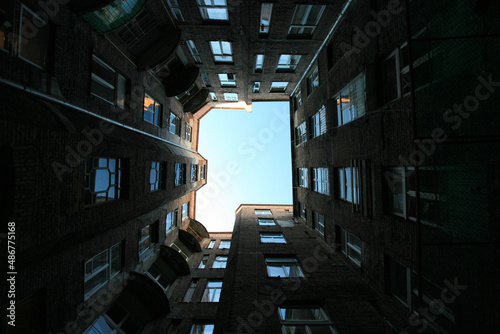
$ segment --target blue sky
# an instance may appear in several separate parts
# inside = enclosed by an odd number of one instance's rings
[[[196,219],[206,226],[208,231],[233,231],[235,211],[240,204],[292,204],[292,188],[289,116],[289,102],[253,102],[253,110],[250,114],[243,110],[213,109],[201,119],[200,125],[198,150],[208,161],[208,183],[197,192]]]

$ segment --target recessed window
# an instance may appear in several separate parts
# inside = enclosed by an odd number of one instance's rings
[[[260,238],[262,243],[286,243],[286,241],[282,233],[260,233]]]
[[[236,93],[224,93],[224,97],[225,101],[230,102],[237,102],[238,100],[238,94]]]
[[[169,128],[169,132],[178,136],[180,136],[180,118],[173,113],[171,111],[170,116],[170,121]]]
[[[139,257],[146,253],[150,250],[151,246],[151,233],[150,226],[148,225],[141,229],[139,233]]]
[[[210,41],[210,45],[212,53],[214,57],[214,60],[217,64],[217,62],[224,63],[231,63],[233,62],[232,51],[232,46],[231,42],[225,41]]]
[[[325,234],[325,220],[324,216],[314,211],[313,212],[313,226],[315,230],[317,230],[323,237]]]
[[[221,85],[221,87],[236,87],[236,75],[231,73],[223,73],[218,75]]]
[[[184,18],[181,11],[180,7],[177,0],[167,0],[167,3],[172,13],[177,21],[179,21],[184,22]]]
[[[198,179],[198,165],[196,164],[192,164],[191,167],[190,182],[196,182]]]
[[[213,249],[215,244],[215,240],[211,240],[208,246],[207,245],[207,249]]]
[[[183,302],[192,302],[193,300],[193,296],[197,286],[198,280],[194,280],[190,282],[190,285],[186,291],[185,296],[184,294]]]
[[[185,184],[186,184],[186,164],[184,163],[176,163],[175,166],[175,186],[179,186]]]
[[[18,54],[20,58],[42,69],[46,69],[48,64],[48,60],[50,41],[50,26],[47,22],[23,5],[21,5],[21,21],[19,25],[22,29],[23,33],[19,35],[20,41],[15,42],[18,48]],[[28,32],[32,29],[28,29],[27,35],[34,35],[27,38],[23,35],[25,27],[33,26],[35,34]],[[0,46],[5,47],[9,42],[8,38],[6,44],[4,41],[5,36],[1,36],[2,41],[0,42]],[[3,25],[0,31],[0,33],[3,32]],[[15,41],[9,41],[12,43]]]
[[[263,69],[264,60],[264,56],[263,54],[259,54],[256,56],[255,71],[257,73],[261,73]]]
[[[338,121],[337,125],[340,126],[349,122],[364,115],[365,113],[364,79],[364,75],[362,74],[352,81],[337,94],[335,98],[337,105],[337,115]]]
[[[254,82],[253,91],[253,93],[259,93],[260,91],[261,82]]]
[[[315,67],[312,72],[307,79],[307,86],[308,90],[307,92],[309,96],[319,85],[319,77],[318,66],[315,66]]]
[[[270,23],[273,5],[272,3],[263,3],[261,6],[261,13],[260,20],[259,33],[262,35],[266,35],[269,33]]]
[[[204,255],[198,267],[198,269],[205,269],[207,265],[209,257],[209,255]]]
[[[150,175],[149,183],[150,187],[149,186],[150,191],[153,191],[161,189],[165,189],[164,175],[164,171],[163,164],[159,162],[155,161],[154,160],[151,164]]]
[[[327,129],[326,124],[326,107],[323,105],[317,113],[310,117],[310,129],[311,138],[314,138],[326,133]]]
[[[314,306],[289,306],[287,307],[279,307],[278,310],[283,333],[314,333],[335,334],[339,333],[332,327],[328,316],[322,308]]]
[[[219,269],[226,268],[228,257],[226,256],[216,256],[216,257],[212,265],[212,268],[215,269]]]
[[[198,86],[195,83],[188,88],[189,89],[174,97],[183,105],[188,101],[200,90]]]
[[[121,271],[121,266],[122,262],[121,255],[121,242],[120,242],[103,251],[92,258],[85,262],[84,269],[85,269],[84,286],[84,299],[87,299],[107,283]]]
[[[272,82],[270,92],[275,93],[280,93],[285,92],[288,84],[288,82]]]
[[[187,218],[188,218],[189,212],[189,202],[188,202],[184,204],[183,203],[181,210],[181,219],[182,221]]]
[[[301,106],[302,106],[301,90],[298,90],[296,94],[295,95],[294,99],[295,105],[295,110],[296,110]]]
[[[299,186],[304,188],[308,188],[308,168],[298,168],[298,180]]]
[[[214,92],[210,92],[210,96],[213,101],[217,101],[218,100],[216,94]]]
[[[222,286],[222,281],[208,281],[206,288],[203,295],[202,302],[219,302]]]
[[[384,95],[384,102],[387,103],[391,102],[411,92],[411,83],[409,69],[409,62],[408,47],[406,43],[402,47],[395,50],[383,61],[382,66],[383,89]]]
[[[214,331],[214,324],[193,324],[192,328],[191,329],[190,334],[212,334]]]
[[[137,20],[137,16],[143,15],[147,16],[148,12],[144,11],[138,12],[143,8],[144,2],[137,0],[116,0],[114,1],[107,1],[108,5],[92,12],[83,15],[83,18],[91,24],[95,29],[101,33],[109,31],[122,26],[124,22],[130,23],[131,21],[135,23]],[[137,34],[143,34],[145,27],[131,26],[129,31],[133,31]],[[150,19],[149,18],[148,23],[153,24],[151,23],[157,24]],[[134,18],[134,20],[130,19]]]
[[[207,20],[228,21],[228,10],[226,0],[197,0],[203,20]]]
[[[229,240],[221,240],[219,245],[219,249],[230,249],[231,243],[231,241]]]
[[[113,158],[93,157],[86,159],[85,176],[85,185],[84,200],[87,205],[102,203],[120,198],[121,192],[122,163],[120,159]]]
[[[302,270],[299,265],[298,261],[294,258],[266,258],[267,273],[269,277],[304,277]]]
[[[185,130],[184,139],[190,142],[192,141],[192,126],[187,123],[185,123]]]
[[[296,145],[299,145],[307,141],[307,136],[306,123],[305,121],[298,126],[297,126],[295,130],[296,138]]]
[[[359,204],[359,169],[356,167],[347,167],[343,168],[338,168],[338,197],[341,199],[354,204]]]
[[[168,213],[166,216],[166,234],[177,226],[177,216],[178,212],[177,209],[173,211]]]
[[[300,55],[296,55],[282,54],[280,56],[276,71],[277,72],[294,72],[298,63],[299,63],[301,57]]]
[[[313,168],[313,190],[322,194],[329,195],[329,183],[328,168]]]
[[[255,214],[258,215],[272,215],[271,210],[267,209],[255,209]]]
[[[161,119],[161,115],[162,107],[160,103],[147,94],[145,94],[144,101],[144,120],[157,126],[160,126]]]
[[[259,225],[262,226],[274,226],[275,224],[274,220],[272,219],[267,219],[259,218],[258,221]]]
[[[304,219],[306,219],[307,215],[306,207],[304,203],[300,202],[299,203],[299,216]]]
[[[206,166],[204,165],[203,164],[200,168],[200,178],[201,180],[205,179],[206,175],[205,174]]]
[[[125,108],[125,100],[127,81],[124,77],[116,72],[116,71],[94,55],[92,56],[93,64],[92,62],[91,88],[91,94],[123,109]]]
[[[157,267],[154,262],[151,266],[145,273],[145,274],[158,283],[159,286],[165,291],[167,291],[170,286],[171,282],[171,281],[168,277],[170,276],[165,273],[158,267]]]
[[[169,246],[176,251],[187,261],[189,258],[189,257],[179,246],[174,243],[173,243]]]
[[[187,40],[186,42],[188,46],[190,52],[195,62],[195,63],[200,64],[202,63],[202,60],[198,50],[193,40]]]
[[[211,84],[208,77],[207,73],[201,73],[201,77],[204,83],[205,87],[210,87],[211,85]]]
[[[318,24],[325,7],[324,5],[297,5],[293,16],[288,34],[291,37],[306,38],[310,38],[314,32]]]
[[[361,266],[361,261],[362,243],[360,239],[349,232],[341,228],[341,251],[352,261],[358,266]]]

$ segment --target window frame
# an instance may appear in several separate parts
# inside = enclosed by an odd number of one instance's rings
[[[172,13],[176,20],[181,22],[185,22],[183,15],[177,0],[167,0],[167,3]]]
[[[180,126],[181,118],[174,113],[172,112],[170,112],[169,121],[169,133],[173,134],[177,136],[180,136]]]
[[[86,300],[94,294],[112,280],[116,276],[121,273],[122,265],[122,242],[120,241],[100,252],[96,255],[84,262],[84,300]],[[86,283],[106,271],[105,280],[95,285],[89,290],[87,291]],[[93,260],[101,256],[102,254],[106,254],[106,262],[94,269]],[[118,259],[119,265],[118,271],[114,269],[113,263],[115,259]],[[87,274],[87,266],[90,262],[92,267],[92,272],[89,274]],[[119,256],[113,257],[115,253]],[[116,253],[112,252],[117,249]]]
[[[125,109],[125,99],[127,91],[128,80],[124,76],[119,73],[112,67],[105,62],[94,54],[92,54],[91,79],[90,94],[100,99],[121,109]],[[112,90],[113,97],[111,101],[106,97],[102,96],[95,92],[95,88],[93,89],[92,82],[105,87]],[[94,62],[98,64],[102,68],[109,71],[109,73],[112,73],[113,79],[113,83],[108,82],[106,79],[102,78],[96,73],[94,73],[95,67]]]
[[[190,142],[192,142],[192,127],[189,123],[185,122],[185,126],[184,139]]]
[[[306,142],[307,140],[307,130],[306,121],[304,121],[298,125],[295,129],[296,145],[297,146],[298,146]]]
[[[198,180],[198,164],[191,164],[190,173],[190,181],[191,183],[199,181]]]
[[[271,215],[272,217],[272,211],[269,209],[254,209],[255,211],[254,210],[255,215]]]
[[[326,124],[327,126],[326,117],[326,109],[325,105],[322,105],[322,106],[315,114],[310,117],[310,133],[311,139],[318,137],[326,133],[327,129]]]
[[[89,206],[98,205],[118,200],[122,198],[123,192],[123,162],[121,158],[98,157],[88,157],[85,161],[85,175],[84,198],[85,206]],[[95,188],[97,181],[97,171],[94,175],[94,190],[90,190],[92,172],[96,170],[108,170],[108,187],[105,191],[100,190],[96,192]],[[107,159],[106,167],[99,167],[101,159]],[[114,172],[108,169],[111,168],[110,163],[114,159]],[[112,187],[114,191],[113,197],[110,197],[108,193]],[[106,193],[104,200],[97,200],[104,197],[97,195],[99,194]],[[90,193],[90,203],[87,197],[87,192]],[[89,167],[89,161],[91,161],[91,167]]]
[[[258,222],[259,226],[275,226],[276,224],[274,220],[275,219],[263,218],[258,218]],[[264,222],[267,221],[269,222]]]
[[[218,249],[230,249],[231,245],[231,240],[221,240],[219,244]]]
[[[198,64],[202,64],[203,63],[201,57],[201,56],[193,40],[186,40],[186,43],[190,52],[191,56],[192,56],[194,61]]]
[[[337,126],[339,127],[360,118],[366,114],[366,98],[365,94],[366,88],[365,77],[364,72],[355,78],[334,95],[334,99],[337,105]],[[348,100],[349,100],[347,108],[343,108],[342,98],[345,94],[346,91],[348,91],[347,95],[349,96]],[[359,87],[363,88],[361,94],[357,91]],[[353,94],[360,97],[352,98]]]
[[[232,73],[219,73],[218,76],[221,88],[222,87],[236,87],[237,85],[236,78],[236,74]]]
[[[162,104],[145,92],[144,95],[144,105],[143,120],[158,127],[161,127],[162,117],[162,112],[163,108]],[[146,117],[146,113],[152,105],[146,106],[146,101],[147,99],[151,100],[153,103],[152,121],[148,120]]]
[[[308,174],[308,168],[306,167],[299,167],[301,168],[297,168],[298,172],[298,183],[299,187],[306,189],[308,189],[308,183],[309,179]]]
[[[337,169],[338,185],[337,189],[338,193],[338,198],[344,201],[349,202],[353,204],[359,204],[361,195],[359,167],[342,167]],[[347,175],[351,175],[348,179]]]
[[[262,3],[261,6],[260,20],[259,31],[259,35],[263,36],[267,36],[269,34],[270,26],[272,15],[273,3]],[[269,8],[269,13],[268,18],[264,17],[265,13],[267,16],[267,11],[265,7]]]
[[[265,260],[267,272],[268,277],[273,278],[288,278],[305,277],[304,273],[301,267],[299,262],[296,258],[290,257],[287,258],[283,257],[282,258],[278,257],[266,257]],[[283,273],[282,277],[280,273],[278,276],[271,276],[270,267],[270,263],[276,263],[272,267],[279,268],[280,266]],[[292,276],[292,268],[294,268],[297,274],[296,276]]]
[[[214,331],[214,324],[202,323],[196,323],[192,325],[192,326],[189,334],[212,334]],[[208,332],[206,327],[204,326],[210,326],[212,327],[207,329],[212,331]]]
[[[199,8],[201,16],[205,21],[209,21],[220,22],[229,21],[229,13],[227,3],[227,1],[225,0],[197,0],[197,4]],[[216,9],[217,10],[223,9],[225,18],[216,18],[210,17],[209,11],[210,9],[212,10]],[[224,1],[224,5],[218,5],[217,6],[216,1]],[[207,4],[206,1],[208,1],[212,4]],[[201,2],[203,1],[204,3]]]
[[[257,54],[255,58],[255,62],[254,71],[256,73],[262,73],[263,71],[265,56],[264,54]]]
[[[311,38],[313,35],[320,21],[326,7],[325,5],[298,4],[295,8],[290,25],[288,32],[288,37],[303,38]],[[309,19],[309,17],[314,6],[320,6],[319,12],[317,16],[315,24],[306,24]],[[305,7],[306,7],[304,15],[300,20],[300,23],[294,23],[296,16],[300,11],[301,7]],[[292,33],[292,29],[298,29],[298,32]],[[312,29],[310,33],[305,32],[307,28],[308,29]]]
[[[276,68],[276,73],[294,73],[301,59],[302,55],[290,54],[280,54]]]
[[[281,82],[271,82],[270,93],[285,93],[287,88],[289,84],[289,82],[283,82],[279,81]]]
[[[42,70],[47,70],[50,54],[50,48],[51,34],[50,23],[42,18],[28,7],[25,4],[21,3],[19,17],[19,31],[22,32],[23,30],[23,20],[25,16],[25,11],[30,15],[32,19],[27,18],[30,22],[36,26],[36,36],[43,36],[43,33],[45,33],[43,46],[44,46],[43,52],[45,59],[42,65],[38,64],[24,56],[22,46],[28,44],[30,39],[28,37],[26,43],[23,39],[23,35],[21,32],[18,37],[20,39],[18,41],[14,40],[10,47],[15,47],[17,43],[15,51],[18,57],[24,61]],[[39,21],[42,25],[36,25],[35,20]],[[36,45],[38,43],[29,43],[32,45]],[[8,51],[8,49],[0,48],[1,49]],[[6,39],[9,37],[5,35]]]
[[[173,230],[177,227],[177,223],[178,209],[176,209],[166,214],[166,218],[165,216],[166,228],[166,234]]]
[[[178,162],[179,163],[175,163],[175,167],[174,184],[175,187],[181,186],[186,184],[186,167],[187,169],[186,163],[182,163]]]
[[[328,328],[331,334],[337,334],[337,331],[332,327],[332,323],[327,313],[321,307],[313,305],[309,306],[300,306],[288,305],[286,306],[280,306],[277,308],[278,314],[280,321],[283,334],[291,333],[290,329],[304,328],[305,333],[312,334],[311,328],[319,327],[324,328]],[[318,319],[286,319],[287,310],[290,309],[296,310],[303,309],[309,309],[313,316],[317,311],[319,315],[314,317]]]
[[[205,288],[201,302],[219,302],[222,289],[223,282],[220,280],[208,280]],[[220,282],[220,286],[218,286],[219,284]]]
[[[181,221],[184,221],[184,219],[189,218],[189,206],[190,202],[187,202],[183,204],[181,208]]]
[[[299,206],[299,217],[305,220],[307,219],[307,209],[305,203],[299,202],[298,202]]]
[[[343,254],[359,267],[361,267],[362,255],[362,243],[361,239],[357,237],[353,234],[341,227],[341,250]],[[355,240],[359,241],[360,245],[358,245],[352,241],[357,241]],[[359,259],[352,255],[356,253],[359,257]]]
[[[215,63],[233,63],[233,53],[232,42],[228,41],[209,41],[210,48],[212,52],[213,58]],[[219,52],[215,52],[214,48],[217,44],[220,51],[220,54]]]
[[[315,211],[313,211],[313,225],[315,230],[324,237],[325,235],[325,216]]]
[[[312,179],[313,187],[313,191],[326,195],[330,195],[329,184],[329,168],[327,167],[315,167],[317,168],[313,168]]]
[[[189,302],[193,302],[193,296],[196,290],[198,284],[198,280],[196,279],[192,279],[194,280],[191,280],[190,284],[187,289],[183,297],[182,302],[189,303]]]
[[[281,232],[260,232],[260,241],[261,243],[270,244],[287,244],[286,238],[284,236]]]
[[[140,260],[143,256],[147,256],[147,253],[150,253],[152,249],[153,245],[153,243],[151,239],[151,227],[150,225],[146,225],[146,226],[140,229],[139,232],[138,252]],[[147,230],[146,234],[145,235],[145,231]]]
[[[216,255],[211,267],[213,269],[224,269],[227,267],[228,257],[229,256],[221,255]]]
[[[207,245],[207,249],[214,249],[216,241],[217,240],[210,240],[209,244]]]
[[[319,77],[319,69],[317,64],[316,64],[310,75],[307,78],[307,90],[308,96],[318,88],[320,84]]]
[[[239,100],[238,94],[236,93],[231,93],[227,92],[225,93],[224,94],[224,98],[226,102],[238,102]]]

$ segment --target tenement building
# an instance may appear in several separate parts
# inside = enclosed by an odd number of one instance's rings
[[[278,0],[5,0],[0,2],[0,153],[1,241],[6,280],[2,287],[1,332],[11,333],[414,333],[489,333],[500,327],[499,244],[500,163],[499,62],[500,3],[487,0]],[[208,180],[208,163],[198,150],[200,119],[214,107],[252,111],[252,101],[290,101],[293,205],[242,205],[237,211],[234,232],[209,232],[196,218],[196,193]]]

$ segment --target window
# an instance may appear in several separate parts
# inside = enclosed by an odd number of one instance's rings
[[[202,300],[202,302],[219,302],[222,286],[222,281],[208,281]]]
[[[163,272],[154,264],[144,273],[159,284],[161,288],[165,291],[167,291],[171,283],[171,282]]]
[[[191,329],[190,334],[212,334],[214,330],[214,325],[212,324],[193,324],[193,325]]]
[[[326,125],[326,107],[323,105],[318,112],[313,115],[310,119],[310,130],[311,138],[314,138],[326,133],[327,130]]]
[[[218,100],[216,94],[214,92],[210,92],[210,96],[213,101],[217,101]]]
[[[319,77],[318,66],[315,66],[314,70],[313,71],[309,76],[307,79],[307,86],[308,90],[307,92],[309,96],[319,85]]]
[[[356,167],[347,167],[343,168],[338,168],[338,195],[340,199],[350,202],[354,204],[359,204],[359,169]]]
[[[337,105],[338,127],[349,122],[364,115],[365,114],[364,77],[364,73],[355,79],[340,91],[335,98]]]
[[[382,65],[384,96],[384,102],[388,103],[397,99],[411,92],[411,83],[409,71],[409,59],[407,42],[402,47],[395,50],[383,61]]]
[[[187,90],[180,94],[174,97],[181,103],[183,105],[188,101],[200,90],[198,86],[196,84],[192,84]],[[177,135],[180,135],[180,127],[179,130],[179,134]]]
[[[258,215],[272,215],[271,210],[267,209],[255,209],[255,214]]]
[[[282,332],[287,334],[296,333],[312,334],[315,333],[328,333],[335,334],[339,333],[331,326],[331,322],[328,317],[328,316],[322,308],[314,306],[307,307],[301,306],[290,306],[286,307],[278,307],[278,312],[280,317],[280,321],[282,325]]]
[[[207,249],[213,249],[215,244],[215,240],[211,240],[208,246],[207,245]]]
[[[231,245],[231,241],[229,240],[221,240],[219,245],[219,249],[229,249]]]
[[[211,87],[211,84],[209,79],[207,73],[201,73],[201,77],[206,88],[207,87]]]
[[[259,93],[260,91],[261,82],[254,82],[253,91],[253,93]]]
[[[225,101],[230,102],[237,102],[238,100],[238,94],[236,93],[224,93],[224,97]]]
[[[151,240],[151,233],[150,226],[148,225],[141,229],[139,233],[139,257],[140,257],[145,254],[149,251],[152,243]]]
[[[413,294],[413,290],[417,288],[412,286],[412,273],[410,269],[396,261],[391,258],[386,258],[387,264],[389,267],[389,285],[390,293],[396,297],[397,299],[410,308],[411,308],[412,304],[412,297],[415,297],[418,301],[418,296]]]
[[[341,251],[352,261],[358,266],[361,266],[361,259],[362,245],[361,240],[352,234],[345,230],[341,228]]]
[[[178,212],[177,209],[167,214],[166,219],[166,233],[167,233],[171,230],[177,226],[177,216]]]
[[[205,177],[205,172],[206,166],[204,165],[202,165],[200,169],[200,179],[205,179],[206,175]]]
[[[307,38],[311,37],[315,30],[318,24],[325,7],[324,5],[297,5],[293,16],[288,34],[290,37],[294,37]]]
[[[296,55],[282,54],[280,56],[276,71],[277,72],[291,72],[295,71],[296,67],[299,62],[301,58],[301,56],[300,55]]]
[[[315,230],[317,230],[323,237],[325,234],[325,220],[324,216],[318,213],[313,211],[313,226]]]
[[[262,226],[274,226],[275,224],[273,219],[267,219],[259,218],[258,221],[259,225]]]
[[[121,242],[120,242],[103,251],[87,261],[85,263],[84,289],[85,299],[87,299],[121,271]]]
[[[304,219],[306,219],[307,215],[306,207],[304,203],[299,202],[299,216]]]
[[[202,60],[198,50],[193,40],[187,40],[186,42],[188,46],[190,52],[195,62],[195,63],[200,64],[202,63]]]
[[[93,58],[91,81],[91,94],[119,107],[124,110],[125,106],[125,99],[127,83],[126,79],[105,63],[94,55]]]
[[[198,269],[205,269],[207,265],[209,257],[209,255],[204,255],[198,267]]]
[[[177,0],[167,0],[168,5],[174,16],[177,21],[179,21],[184,22],[185,21],[181,11]]]
[[[181,214],[181,218],[182,222],[185,218],[188,218],[189,212],[189,202],[186,203],[182,205]]]
[[[298,179],[299,187],[308,188],[308,169],[306,168],[298,168]]]
[[[154,191],[161,189],[165,189],[165,185],[164,178],[163,164],[159,162],[154,161],[151,163],[150,176],[149,183],[150,187],[149,188],[151,192]]]
[[[273,93],[278,93],[285,92],[288,84],[288,82],[272,82],[270,92]]]
[[[192,126],[187,123],[185,123],[185,132],[184,139],[190,142],[192,141]]]
[[[118,15],[116,10],[123,12],[124,7],[130,6],[130,0],[116,0],[106,7],[97,10],[91,13],[82,16],[101,33],[107,30],[118,28],[116,34],[123,42],[127,48],[132,49],[139,42],[151,34],[155,29],[159,29],[158,23],[153,14],[148,9],[140,10],[143,4],[136,0],[131,0],[136,2],[138,12],[128,17],[124,17],[120,20],[114,22],[114,28],[111,28],[105,20],[109,21],[114,20]],[[108,16],[103,20],[102,20],[104,16]]]
[[[328,168],[313,168],[313,190],[322,194],[329,195],[329,185]]]
[[[170,121],[169,132],[178,136],[180,136],[180,118],[173,113],[171,111],[170,116]]]
[[[150,96],[147,94],[145,94],[144,101],[144,114],[143,118],[144,120],[157,126],[160,126],[162,106],[155,100]]]
[[[191,164],[191,170],[190,181],[192,182],[196,182],[198,179],[198,165],[196,164]]]
[[[270,23],[272,11],[273,4],[271,3],[264,3],[261,5],[261,9],[260,24],[259,33],[262,35],[267,35],[269,32]]]
[[[227,256],[216,256],[216,257],[212,265],[212,268],[217,269],[227,268],[226,267],[226,266],[228,258]]]
[[[48,64],[50,36],[50,25],[44,20],[32,11],[23,5],[21,5],[21,21],[19,27],[22,27],[21,31],[20,41],[10,40],[10,36],[1,36],[0,46],[7,47],[9,43],[12,43],[18,47],[17,51],[20,58],[42,69],[46,69]],[[25,26],[32,26],[37,35],[31,36],[33,34],[29,28],[26,34],[25,31]],[[0,33],[3,32],[4,27],[2,22]],[[5,37],[6,42],[3,41]],[[30,36],[24,36],[25,34]]]
[[[236,75],[231,73],[227,73],[229,74],[218,74],[221,85],[221,87],[236,87]]]
[[[210,45],[214,59],[215,62],[224,63],[231,63],[233,62],[232,51],[232,47],[231,42],[225,41],[210,41]]]
[[[140,331],[141,327],[140,321],[133,316],[121,302],[117,301],[113,305],[107,312],[103,314],[88,328],[82,334],[94,334],[123,333],[136,333]]]
[[[260,233],[260,238],[262,243],[286,243],[286,241],[282,233]]]
[[[184,163],[176,163],[175,166],[175,186],[179,186],[185,184],[186,184],[186,164]]]
[[[262,54],[258,54],[256,57],[255,72],[257,73],[261,73],[263,69],[264,57],[264,55]]]
[[[305,277],[299,265],[297,260],[294,258],[266,258],[267,273],[269,277]]]
[[[173,243],[169,246],[176,251],[187,261],[189,258],[189,257],[179,246],[174,243]]]
[[[144,2],[137,0],[116,0],[114,1],[105,1],[110,4],[106,6],[94,11],[83,15],[83,18],[91,24],[95,29],[101,33],[117,28],[131,21],[136,22],[137,16],[143,15],[148,16],[148,11],[139,11],[142,9]],[[135,33],[142,33],[145,27],[135,27]],[[153,23],[151,19],[149,19],[147,23]]]
[[[301,106],[302,106],[301,90],[298,90],[296,94],[295,99],[296,109],[297,109]]]
[[[201,15],[204,20],[209,20],[228,21],[228,10],[226,0],[198,0],[198,5],[200,9]]]
[[[122,164],[121,159],[97,157],[86,158],[85,177],[84,202],[87,205],[102,203],[120,198],[121,194],[121,190]]]
[[[184,302],[192,302],[193,300],[193,296],[197,286],[198,281],[196,280],[192,280],[194,281],[191,281],[190,285],[187,290],[184,296],[183,301]]]

